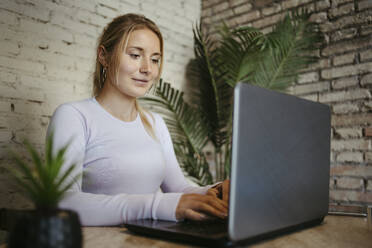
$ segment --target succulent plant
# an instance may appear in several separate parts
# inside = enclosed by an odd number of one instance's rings
[[[26,196],[32,201],[37,209],[55,209],[67,190],[71,187],[74,182],[80,175],[75,176],[74,180],[67,182],[67,179],[71,176],[74,169],[74,164],[70,165],[67,170],[62,170],[62,166],[65,161],[64,156],[69,145],[69,143],[55,152],[53,152],[53,132],[47,137],[47,141],[45,147],[45,159],[42,159],[42,157],[28,141],[23,142],[32,158],[32,165],[14,152],[12,152],[16,163],[16,167],[10,170],[18,185],[22,187]]]

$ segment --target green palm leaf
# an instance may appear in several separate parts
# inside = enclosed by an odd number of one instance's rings
[[[175,147],[175,152],[178,158],[179,158],[179,162],[184,170],[186,174],[191,180],[200,185],[207,185],[213,183],[213,179],[209,169],[209,165],[203,153],[199,155],[192,152],[192,149],[186,144],[176,144]]]
[[[221,43],[217,51],[220,60],[223,67],[222,70],[225,71],[224,81],[232,87],[233,87],[239,82],[247,82],[249,76],[253,73],[256,68],[256,58],[259,53],[267,43],[266,38],[260,31],[252,27],[241,27],[234,30],[229,30],[225,24],[220,32],[222,37]]]
[[[297,79],[299,71],[318,59],[314,57],[305,54],[315,49],[314,45],[323,40],[315,24],[308,21],[310,16],[306,11],[292,11],[291,16],[288,13],[283,20],[277,24],[273,32],[268,35],[268,45],[258,59],[259,63],[252,77],[251,83],[267,88],[283,91],[284,90]]]
[[[232,102],[232,88],[225,83],[224,76],[225,72],[224,67],[224,63],[219,58],[219,54],[216,52],[218,48],[217,43],[212,40],[209,36],[202,36],[200,27],[194,29],[194,52],[196,58],[191,61],[188,67],[188,71],[189,77],[192,82],[192,88],[190,91],[191,97],[191,101],[197,105],[199,110],[206,118],[209,129],[208,137],[217,149],[220,149],[227,139],[227,133],[224,128],[227,124]]]
[[[206,121],[204,116],[203,116],[191,106],[183,100],[183,93],[171,87],[169,83],[164,83],[161,79],[156,88],[154,96],[143,98],[139,100],[151,109],[160,114],[162,114],[170,132],[174,143],[189,143],[192,150],[195,154],[200,154],[207,141],[208,127],[205,125]]]
[[[169,83],[165,83],[161,79],[156,88],[153,96],[140,99],[141,103],[145,104],[150,109],[162,115],[166,123],[172,138],[176,155],[181,166],[186,174],[195,182],[201,185],[212,182],[212,178],[209,171],[209,167],[202,151],[207,141],[208,135],[208,129],[205,118],[199,111],[185,102],[183,99],[183,93],[171,87]]]

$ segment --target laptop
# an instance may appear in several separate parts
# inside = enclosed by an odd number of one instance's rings
[[[330,108],[326,105],[299,98],[295,96],[277,92],[248,84],[238,83],[234,90],[233,130],[229,206],[229,215],[226,221],[219,220],[200,222],[191,221],[175,222],[156,220],[134,220],[124,224],[128,230],[149,236],[207,246],[234,246],[253,242],[321,223],[328,212],[329,192],[330,150]]]

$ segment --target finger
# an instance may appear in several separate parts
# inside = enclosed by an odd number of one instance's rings
[[[219,192],[215,189],[210,189],[207,191],[207,195],[210,195],[214,197],[217,197],[218,193]]]
[[[224,203],[220,198],[217,197],[217,190],[213,189],[208,190],[208,191],[206,196],[210,196],[212,197],[207,197],[202,199],[202,201],[206,202],[224,213],[225,213],[228,211],[228,207],[225,201]]]
[[[185,218],[188,219],[198,221],[202,221],[207,219],[208,218],[207,215],[204,214],[193,210],[191,209],[187,209],[185,212]]]
[[[218,197],[212,199],[218,204],[223,206],[223,208],[227,210],[228,209],[228,205],[227,202],[223,201],[224,200]]]
[[[212,215],[221,218],[226,218],[227,216],[227,215],[226,211],[221,210],[212,205],[207,202],[199,202],[194,209],[200,212],[204,212],[210,215]],[[215,199],[217,199],[216,197]]]
[[[210,195],[211,196],[219,199],[222,200],[222,189],[221,192],[217,189],[216,188],[212,188],[208,190],[206,195]],[[221,201],[221,203],[224,207],[225,208],[229,207],[228,206],[224,201]],[[221,198],[220,196],[221,194]]]
[[[229,180],[225,180],[223,183],[222,188],[222,200],[227,203],[228,203],[229,197],[229,192],[230,182]]]
[[[222,213],[227,213],[228,209],[228,207],[226,203],[227,202],[222,201],[220,198],[214,197],[208,197],[206,200],[208,204],[218,209],[218,210],[224,212]]]

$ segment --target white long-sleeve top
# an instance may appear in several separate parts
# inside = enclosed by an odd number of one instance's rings
[[[152,113],[154,121],[149,117],[158,140],[154,140],[146,131],[139,116],[132,122],[125,122],[114,117],[101,106],[94,98],[64,104],[58,107],[52,117],[48,129],[48,135],[53,129],[54,137],[54,151],[71,142],[65,154],[64,172],[71,163],[75,163],[75,169],[70,179],[75,175],[79,174],[83,175],[73,185],[60,203],[59,207],[75,210],[79,215],[83,226],[114,225],[120,224],[132,219],[143,219],[147,218],[169,220],[175,221],[175,211],[182,193],[194,193],[205,194],[210,187],[199,187],[191,186],[186,180],[176,159],[171,139],[167,128],[163,120],[158,114]]]

